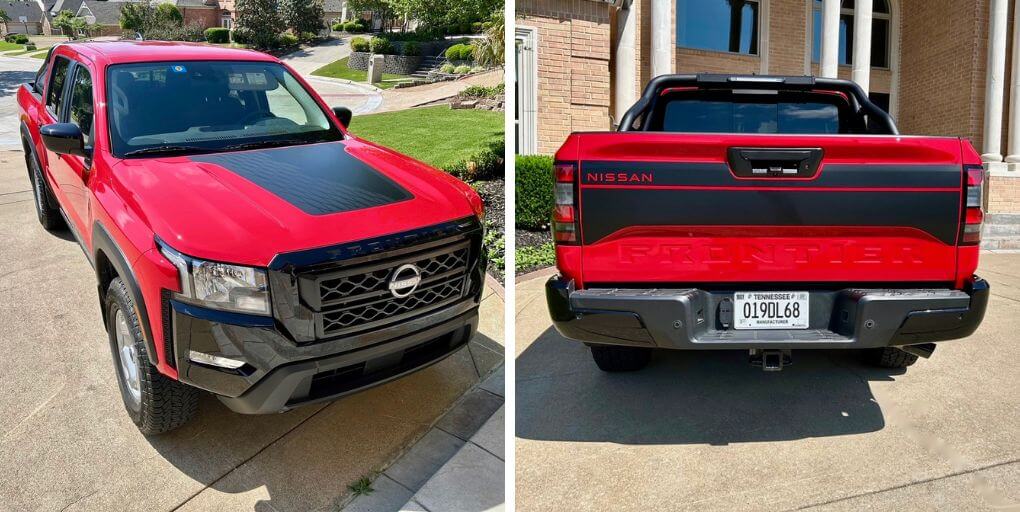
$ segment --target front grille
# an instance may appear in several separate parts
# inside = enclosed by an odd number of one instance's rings
[[[465,296],[471,250],[471,242],[463,237],[438,244],[431,244],[427,249],[394,257],[340,269],[299,275],[302,298],[315,312],[317,338],[334,337],[381,327],[455,303]],[[408,264],[413,264],[420,270],[421,280],[416,290],[406,297],[396,297],[389,289],[389,283],[397,269]]]

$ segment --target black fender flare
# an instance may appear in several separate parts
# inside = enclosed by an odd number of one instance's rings
[[[103,266],[99,264],[98,255],[102,252],[127,287],[132,297],[141,326],[149,360],[154,365],[158,364],[156,345],[152,332],[145,301],[136,277],[126,258],[107,230],[100,222],[96,221],[93,225],[92,244],[92,259],[96,262],[95,266],[97,286],[104,325],[108,329],[110,328],[105,306],[106,292],[103,285],[104,279]]]
[[[20,123],[20,129],[21,135],[27,149],[26,157],[34,159],[41,171],[45,174],[45,170],[42,166],[42,162],[37,153],[36,147],[30,131],[23,119]],[[60,208],[59,204],[56,199],[48,184],[43,184],[46,188],[46,194],[44,195],[51,208]],[[30,179],[33,179],[30,166],[27,170]]]

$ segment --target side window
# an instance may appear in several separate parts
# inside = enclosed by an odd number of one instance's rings
[[[62,110],[61,104],[63,97],[64,85],[66,81],[68,69],[70,62],[68,59],[61,57],[56,57],[48,91],[46,103],[47,109],[51,111],[58,120],[61,118]]]
[[[88,70],[83,66],[77,66],[69,101],[69,122],[78,125],[84,136],[84,144],[91,147],[93,139],[93,128],[94,110],[92,78]]]

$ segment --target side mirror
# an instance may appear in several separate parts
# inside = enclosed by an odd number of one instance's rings
[[[88,152],[84,146],[84,138],[80,129],[77,125],[70,123],[55,123],[40,127],[40,134],[44,144],[47,149],[58,154],[66,154],[78,156],[85,158],[89,157]]]
[[[346,107],[333,107],[333,111],[341,123],[345,128],[349,126],[353,115],[352,111]]]

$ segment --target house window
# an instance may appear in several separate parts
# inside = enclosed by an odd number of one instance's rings
[[[232,29],[233,22],[232,18],[228,15],[223,15],[221,18],[221,27],[229,29]]]
[[[889,48],[891,13],[888,0],[873,0],[871,56],[871,67],[889,68]],[[853,65],[854,0],[843,0],[841,6],[839,28],[839,39],[838,62],[842,65]],[[813,0],[813,30],[812,61],[817,63],[820,59],[822,20],[822,0]]]
[[[759,0],[677,0],[677,46],[682,47],[756,55],[758,51],[759,27]]]
[[[537,29],[529,27],[516,26],[515,35],[515,52],[516,80],[515,84],[516,106],[514,122],[515,128],[515,153],[520,154],[534,154],[538,152],[537,141],[537,103],[538,99],[537,86]]]

